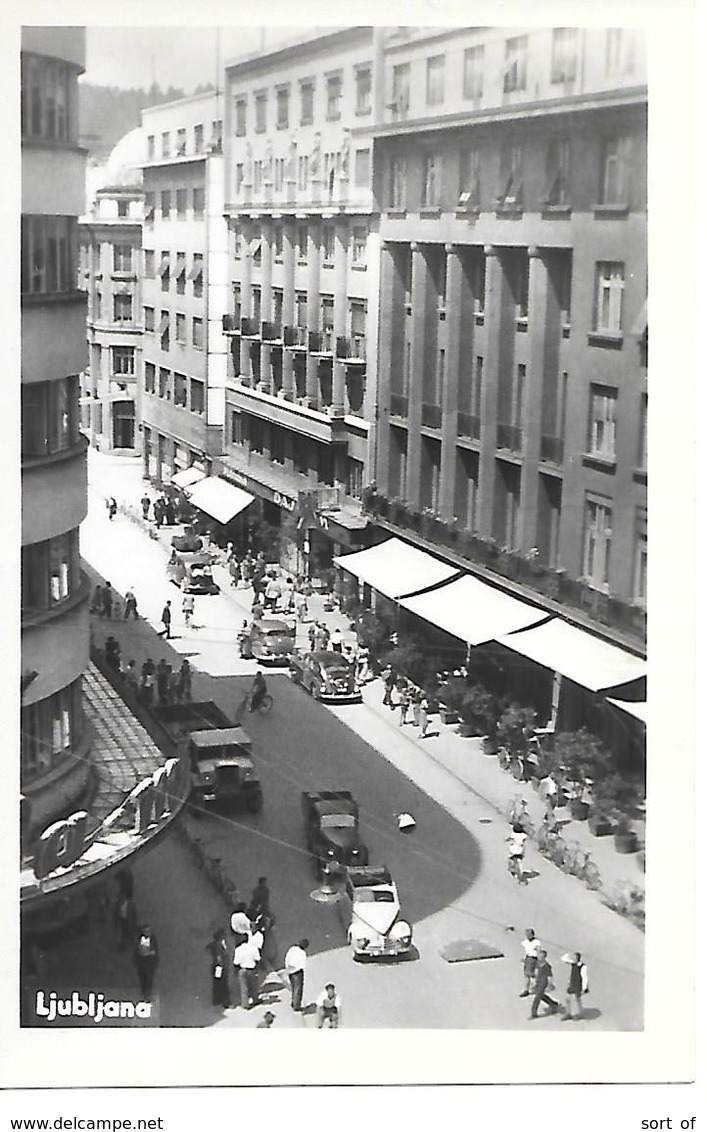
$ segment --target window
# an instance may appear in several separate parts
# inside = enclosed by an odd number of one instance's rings
[[[632,74],[634,69],[634,34],[631,30],[623,28],[611,28],[607,30],[606,51],[606,74],[610,77],[620,77]]]
[[[300,125],[312,124],[313,120],[314,92],[314,84],[313,80],[305,80],[300,83]]]
[[[423,156],[423,175],[422,198],[421,203],[423,208],[435,208],[440,206],[441,174],[441,155],[434,153]]]
[[[267,124],[267,92],[262,91],[255,94],[255,131],[259,133],[265,132]]]
[[[585,527],[583,557],[583,573],[586,580],[595,588],[604,589],[608,588],[610,564],[612,509],[609,501],[588,497],[585,506]]]
[[[76,72],[67,62],[23,52],[21,59],[21,95],[22,137],[27,140],[32,138],[50,141],[75,141],[75,126],[69,108],[75,98]]]
[[[195,253],[193,257],[191,270],[189,274],[189,278],[192,282],[193,286],[193,297],[200,298],[203,294],[203,255],[200,253]]]
[[[187,188],[180,188],[176,190],[176,204],[177,218],[183,220],[186,218],[187,204]]]
[[[299,261],[306,261],[307,257],[307,225],[299,225],[297,228],[297,257]]]
[[[617,390],[592,384],[590,392],[589,451],[592,455],[608,461],[614,461],[616,456],[616,420]]]
[[[354,227],[352,233],[352,262],[361,265],[365,265],[366,259],[367,237],[368,233],[366,227]]]
[[[272,462],[279,465],[283,465],[285,461],[285,441],[286,433],[283,428],[273,425],[270,431],[270,458]]]
[[[480,249],[479,252],[474,252],[471,262],[469,272],[473,302],[474,313],[478,315],[483,315],[485,311],[486,269],[486,256]]]
[[[192,345],[199,349],[203,349],[204,343],[204,326],[203,319],[195,316],[192,320]]]
[[[176,137],[175,154],[177,156],[182,156],[186,155],[187,137],[185,128],[178,128]]]
[[[144,324],[146,332],[154,332],[155,324],[155,309],[146,305],[143,309],[144,315]]]
[[[277,111],[276,118],[276,128],[280,130],[289,128],[289,101],[290,95],[289,86],[278,87],[276,94],[276,107]]]
[[[134,358],[135,352],[134,347],[122,346],[115,346],[111,348],[112,370],[112,375],[121,375],[134,376]]]
[[[246,135],[246,123],[247,101],[245,97],[239,97],[235,99],[235,135],[241,137]]]
[[[144,196],[144,220],[147,225],[152,225],[154,221],[155,203],[156,198],[154,192],[146,192]]]
[[[321,300],[321,313],[322,331],[332,330],[334,326],[334,301],[333,296],[323,296]]]
[[[161,212],[163,220],[168,220],[170,216],[171,204],[171,190],[164,190],[160,192]]]
[[[162,158],[169,158],[170,154],[170,136],[169,132],[163,132],[161,136],[161,152]]]
[[[182,344],[186,344],[186,315],[183,313],[176,313],[175,334],[175,338],[178,343]]]
[[[527,371],[525,364],[518,364],[515,373],[515,381],[512,393],[513,397],[512,404],[512,425],[517,429],[523,428],[524,399]]]
[[[297,292],[295,298],[295,307],[296,325],[300,328],[306,328],[308,316],[307,307],[307,296],[306,292]]]
[[[602,204],[608,205],[627,206],[629,198],[632,142],[631,137],[612,137],[604,140],[602,152],[601,183],[601,190],[600,199]]]
[[[633,594],[634,600],[637,604],[645,605],[647,596],[647,514],[643,511],[638,511],[636,515],[636,525]]]
[[[529,281],[529,260],[525,252],[512,252],[508,268],[508,275],[515,303],[515,316],[517,320],[527,320],[528,316]]]
[[[248,421],[248,427],[251,450],[258,453],[262,453],[264,449],[264,434],[265,428],[264,423],[260,418],[249,416]]]
[[[174,405],[181,407],[186,407],[187,403],[187,377],[183,374],[174,372]]]
[[[95,321],[100,321],[102,317],[102,294],[100,289],[96,289],[94,297],[94,309],[93,313]]]
[[[330,225],[326,225],[323,229],[323,237],[322,241],[323,257],[325,262],[333,263],[335,251],[335,231],[334,227]]]
[[[260,286],[253,286],[251,289],[251,296],[252,318],[256,323],[259,323],[261,319],[261,290]]]
[[[203,219],[205,210],[205,191],[203,187],[194,187],[192,192],[193,214],[194,219]]]
[[[164,292],[168,292],[170,285],[170,255],[169,251],[162,250],[158,271],[161,281],[161,290]]]
[[[23,385],[21,391],[21,453],[23,459],[38,457],[72,447],[78,440],[78,422],[77,418],[78,396],[78,379],[73,377],[63,379]]]
[[[522,204],[523,176],[523,149],[521,143],[514,142],[502,144],[500,154],[500,191],[496,207],[510,209],[519,209]]]
[[[306,190],[308,185],[309,177],[309,159],[308,155],[300,155],[298,159],[298,186],[299,190]]]
[[[262,190],[263,184],[263,160],[255,160],[253,163],[253,191],[257,194]]]
[[[283,314],[284,294],[282,289],[274,288],[272,294],[272,320],[276,329],[279,331],[282,326],[283,318]]]
[[[463,68],[463,94],[465,98],[476,99],[481,98],[483,94],[483,80],[484,50],[483,46],[476,46],[465,50]]]
[[[144,377],[145,393],[154,394],[155,390],[155,365],[149,362],[145,362],[144,369]]]
[[[244,163],[236,163],[235,168],[235,192],[237,196],[240,193],[243,187],[244,181]]]
[[[356,89],[356,97],[355,110],[358,115],[370,113],[371,107],[371,94],[372,86],[370,65],[358,66],[355,73]]]
[[[552,273],[552,277],[556,288],[557,299],[560,311],[560,323],[563,328],[569,328],[571,323],[572,287],[572,252],[557,252],[556,267]]]
[[[118,218],[127,218],[129,215],[129,201],[118,201]]]
[[[199,414],[203,414],[205,409],[205,387],[203,381],[192,378],[190,382],[190,411]]]
[[[273,251],[275,259],[281,259],[283,255],[283,228],[281,224],[276,224],[273,231],[273,237],[272,241]]]
[[[204,147],[204,128],[203,124],[197,124],[194,128],[194,152],[197,154],[202,154]]]
[[[577,63],[577,28],[554,28],[553,33],[552,48],[551,83],[572,82],[576,79]]]
[[[460,208],[479,209],[481,201],[481,184],[480,180],[481,168],[481,155],[478,149],[463,150],[460,156],[460,184],[459,199],[458,203]]]
[[[128,245],[115,244],[113,247],[113,273],[131,273],[133,264],[132,253],[132,248]]]
[[[147,141],[147,151],[148,161],[154,160],[155,156],[155,139],[154,135],[149,135]]]
[[[211,140],[210,147],[212,152],[220,153],[222,149],[222,143],[223,123],[221,119],[212,121],[211,132]]]
[[[354,182],[357,187],[367,187],[370,182],[370,149],[358,149],[355,151],[354,172]]]
[[[569,185],[571,162],[571,144],[569,138],[554,137],[549,140],[546,155],[546,177],[542,200],[543,205],[556,206],[568,206],[570,202]]]
[[[640,400],[639,413],[639,431],[637,461],[637,467],[643,470],[647,470],[647,396],[643,395]]]
[[[391,208],[396,209],[404,210],[406,206],[406,195],[407,169],[406,158],[401,156],[391,158],[390,169],[390,192],[389,199]]]
[[[340,118],[340,110],[342,86],[342,78],[340,73],[327,76],[326,83],[326,116],[329,121]]]
[[[275,158],[274,163],[274,187],[275,191],[282,191],[284,187],[285,171],[285,158]]]
[[[116,293],[113,297],[113,322],[120,323],[126,322],[130,324],[133,320],[133,296],[129,293]]]
[[[613,334],[620,334],[622,329],[622,311],[624,284],[624,263],[597,263],[596,276],[597,280],[596,289],[595,331]]]
[[[75,258],[78,245],[75,217],[28,215],[21,218],[22,240],[21,285],[23,295],[71,292],[77,288],[77,276]]]
[[[183,252],[178,252],[176,257],[175,280],[177,294],[181,295],[185,295],[186,269],[186,254]]]
[[[243,427],[242,416],[240,412],[231,412],[230,416],[231,432],[231,444],[242,445],[243,443]]]
[[[440,105],[444,99],[444,77],[445,59],[443,55],[427,58],[426,83],[426,102],[427,106],[433,106]]]
[[[168,310],[161,310],[159,329],[161,350],[167,352],[170,347],[170,318]]]
[[[407,115],[410,102],[410,67],[409,62],[393,66],[393,77],[392,106],[394,118],[401,118]]]
[[[21,771],[23,783],[33,779],[49,770],[78,743],[82,730],[80,702],[80,679],[43,700],[21,709]]]
[[[170,386],[171,372],[167,368],[160,367],[159,372],[159,385],[158,390],[160,398],[171,399],[171,390]]]
[[[528,36],[521,36],[507,39],[505,49],[505,61],[503,79],[503,93],[507,93],[526,90],[527,77]]]

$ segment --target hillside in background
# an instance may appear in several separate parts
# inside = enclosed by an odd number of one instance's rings
[[[101,161],[105,159],[119,139],[132,129],[140,125],[140,114],[143,109],[185,97],[187,93],[182,89],[171,86],[164,90],[157,84],[153,84],[147,89],[140,88],[124,89],[112,86],[102,86],[79,82],[79,132],[81,144],[85,146],[94,160]],[[201,93],[214,88],[209,83],[195,87],[194,93]]]

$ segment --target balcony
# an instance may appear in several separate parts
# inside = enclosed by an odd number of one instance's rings
[[[339,337],[336,341],[336,357],[341,360],[345,360],[349,364],[358,364],[365,365],[366,361],[366,339],[364,335],[354,335],[350,337]]]
[[[440,406],[423,402],[422,409],[422,426],[437,429],[441,427],[442,410]]]
[[[242,337],[251,338],[260,338],[260,325],[259,320],[249,317],[242,317],[240,331]]]
[[[562,439],[554,436],[541,435],[540,444],[540,460],[559,466],[563,465],[564,449],[564,444]]]
[[[480,439],[480,426],[481,424],[479,415],[474,415],[462,412],[457,413],[457,432],[459,436],[467,437],[471,439]]]
[[[226,314],[222,316],[222,326],[224,334],[236,334],[240,335],[241,331],[241,321],[240,316]]]
[[[302,326],[284,326],[284,344],[286,348],[301,350],[307,350],[308,336],[307,328]]]
[[[401,394],[391,393],[390,400],[390,412],[392,416],[407,418],[408,414],[408,400],[407,396]]]
[[[516,453],[522,453],[522,429],[513,425],[497,423],[497,448]]]
[[[282,344],[283,338],[282,327],[279,322],[269,321],[263,321],[261,325],[261,335],[263,342],[268,342],[272,344]]]
[[[336,341],[333,328],[327,328],[321,331],[309,331],[308,348],[310,353],[329,357],[333,355],[335,350]]]

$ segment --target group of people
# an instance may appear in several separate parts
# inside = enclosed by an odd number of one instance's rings
[[[384,689],[383,704],[394,710],[399,709],[399,723],[401,727],[410,722],[418,728],[420,738],[426,737],[428,733],[430,707],[429,702],[423,690],[419,689],[403,676],[397,676],[389,664],[381,673]]]
[[[164,525],[171,526],[178,522],[178,508],[173,499],[162,493],[153,502],[146,492],[141,499],[141,506],[143,518],[146,522],[150,520],[150,511],[152,507],[152,516],[157,527]]]
[[[135,620],[139,619],[136,597],[132,586],[126,591],[122,607],[122,616],[120,599],[113,589],[109,581],[104,584],[97,584],[94,590],[90,606],[90,613],[108,620],[127,620],[131,618]]]
[[[163,657],[157,664],[150,656],[144,661],[139,672],[134,658],[123,667],[120,660],[120,646],[116,641],[111,648],[118,647],[113,661],[109,655],[109,644],[114,638],[108,637],[105,647],[107,663],[121,676],[130,692],[144,705],[149,708],[156,703],[162,706],[192,701],[192,672],[190,662],[185,658],[178,669],[174,669]]]
[[[117,892],[114,904],[114,922],[117,930],[119,950],[131,949],[133,962],[137,973],[143,1001],[150,1001],[153,996],[154,982],[159,961],[159,948],[156,936],[149,924],[139,922],[134,901],[134,881],[130,869],[123,869],[117,875]]]
[[[521,998],[532,997],[529,1019],[533,1020],[539,1017],[538,1011],[541,1003],[547,1007],[546,1014],[553,1015],[560,1012],[561,1004],[549,993],[555,990],[552,967],[545,949],[532,928],[528,928],[522,941],[524,986],[520,994]],[[582,1020],[583,1016],[582,998],[589,992],[588,971],[580,952],[567,952],[561,956],[561,961],[569,966],[565,1005],[562,1020]]]

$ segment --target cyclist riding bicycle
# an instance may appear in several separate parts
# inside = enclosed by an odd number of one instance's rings
[[[259,710],[262,703],[263,699],[267,692],[267,687],[265,679],[262,672],[258,670],[255,675],[251,692],[251,712]]]

